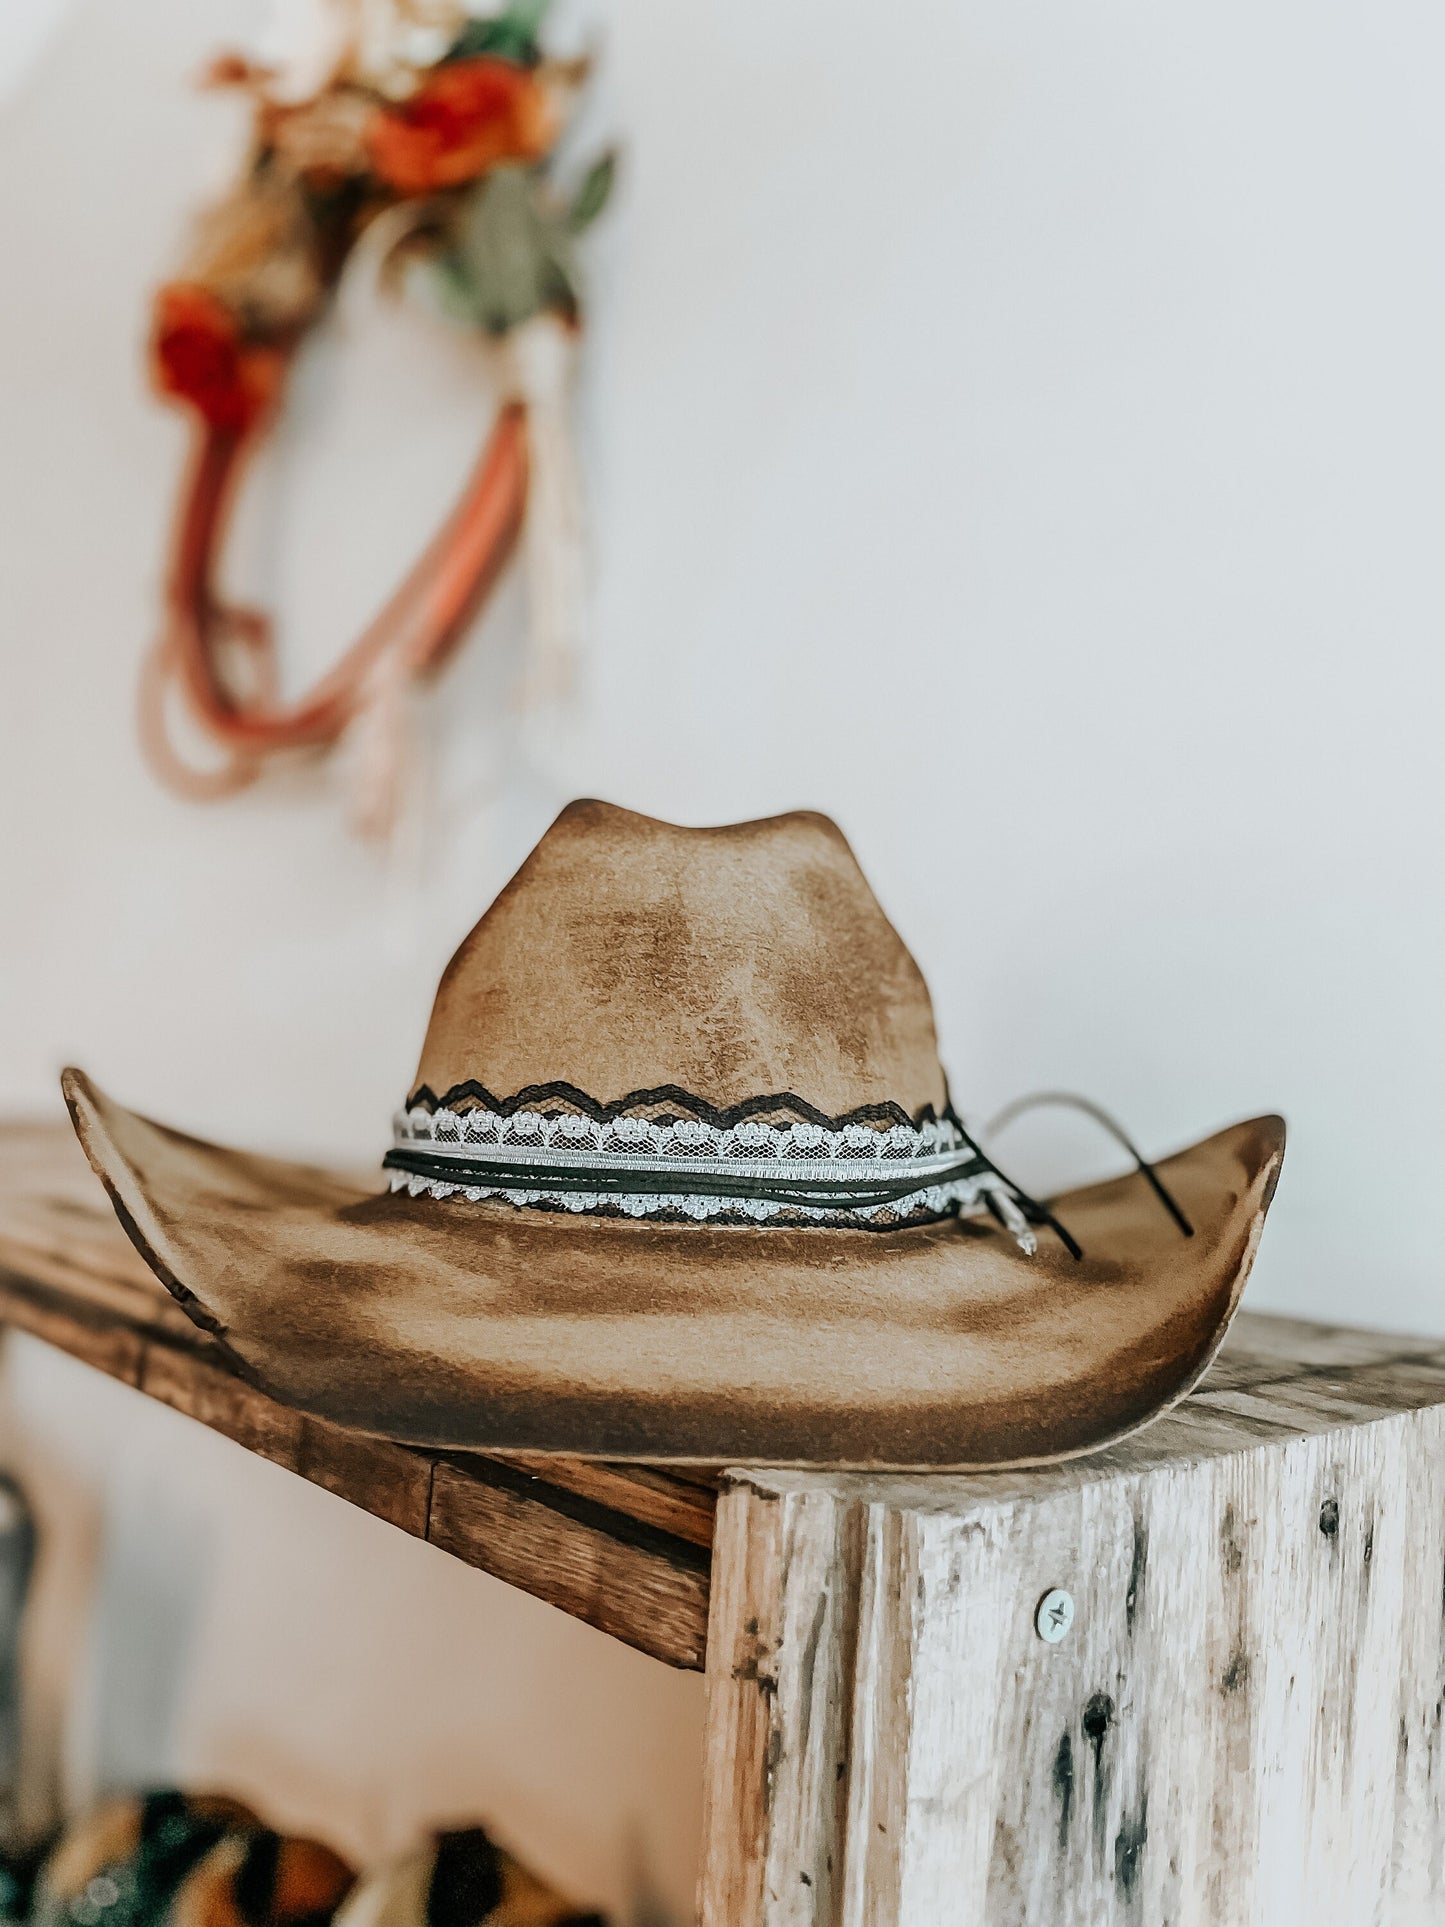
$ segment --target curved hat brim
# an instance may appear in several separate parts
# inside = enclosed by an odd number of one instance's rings
[[[1138,1173],[1069,1193],[1056,1207],[1086,1253],[1077,1263],[1048,1236],[1030,1259],[1002,1232],[960,1220],[893,1232],[658,1224],[369,1191],[354,1179],[185,1137],[112,1103],[76,1070],[63,1085],[78,1135],[135,1246],[196,1322],[216,1335],[255,1382],[275,1397],[332,1421],[417,1445],[671,1462],[977,1470],[1044,1462],[1099,1448],[1137,1429],[1191,1389],[1219,1347],[1244,1287],[1283,1158],[1284,1121],[1271,1115],[1235,1125],[1157,1166],[1196,1229],[1184,1239]]]

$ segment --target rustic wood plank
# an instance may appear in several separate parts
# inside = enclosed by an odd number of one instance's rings
[[[1424,1336],[1296,1319],[1274,1314],[1251,1313],[1244,1327],[1235,1326],[1227,1336],[1221,1358],[1230,1361],[1245,1361],[1271,1371],[1275,1377],[1294,1377],[1325,1369],[1347,1369],[1420,1355],[1438,1355],[1445,1350],[1445,1341],[1438,1336]]]
[[[302,1423],[295,1470],[307,1480],[419,1539],[428,1537],[434,1463],[432,1455],[407,1449],[308,1417]]]
[[[454,1457],[441,1469],[433,1455],[330,1425],[275,1402],[241,1379],[224,1353],[182,1313],[133,1251],[67,1125],[0,1126],[0,1321],[34,1334],[363,1509],[677,1667],[700,1669],[705,1639],[710,1541],[717,1481],[655,1468],[533,1458],[522,1464],[476,1455]]]
[[[465,1461],[439,1460],[433,1477],[429,1537],[431,1543],[504,1580],[534,1592],[595,1627],[672,1664],[700,1670],[706,1642],[710,1557],[695,1546],[573,1494],[562,1493],[497,1461],[468,1457]]]
[[[299,1464],[302,1414],[273,1402],[221,1366],[153,1340],[148,1346],[139,1387],[150,1396],[218,1432],[253,1453],[295,1472]]]
[[[862,1480],[752,1471],[734,1475],[720,1501],[708,1667],[709,1751],[701,1909],[706,1927],[985,1921],[992,1927],[1111,1927],[1167,1921],[1174,1927],[1273,1927],[1284,1921],[1413,1923],[1445,1918],[1445,1634],[1445,1387],[1436,1368],[1392,1373],[1359,1347],[1367,1395],[1347,1413],[1337,1377],[1326,1398],[1308,1378],[1291,1382],[1292,1413],[1281,1426],[1207,1404],[1191,1432],[1187,1407],[1172,1460],[1141,1451],[1133,1468],[1096,1461],[997,1479]],[[1078,1616],[1062,1644],[1046,1645],[1033,1624],[1039,1598],[1054,1585],[1071,1591]]]
[[[65,1123],[0,1122],[0,1266],[39,1283],[80,1295],[94,1305],[110,1309],[139,1326],[159,1326],[182,1334],[190,1321],[161,1286],[120,1229],[108,1199]]]
[[[635,1463],[619,1464],[536,1454],[510,1453],[489,1456],[549,1485],[591,1499],[612,1510],[708,1549],[712,1543],[719,1474],[707,1482],[680,1479],[672,1470]]]
[[[88,1304],[75,1308],[61,1290],[0,1267],[0,1320],[41,1338],[112,1377],[134,1386],[140,1381],[147,1335],[124,1319]]]

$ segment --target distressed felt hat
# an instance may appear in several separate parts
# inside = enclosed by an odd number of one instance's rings
[[[949,1103],[925,982],[832,822],[809,812],[721,828],[682,829],[592,801],[568,806],[455,954],[441,981],[417,1076],[376,1183],[195,1140],[120,1108],[75,1071],[64,1082],[78,1134],[135,1245],[176,1297],[263,1389],[314,1414],[417,1445],[680,1461],[888,1468],[983,1468],[1059,1459],[1115,1440],[1153,1418],[1195,1383],[1223,1338],[1251,1265],[1283,1153],[1283,1121],[1269,1116],[1233,1126],[1161,1162],[1039,1205],[1002,1176]]]

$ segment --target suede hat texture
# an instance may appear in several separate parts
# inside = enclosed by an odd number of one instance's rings
[[[63,1081],[77,1132],[135,1245],[194,1320],[216,1336],[252,1380],[275,1396],[324,1418],[417,1445],[691,1463],[981,1469],[1061,1459],[1114,1441],[1160,1413],[1194,1385],[1219,1346],[1245,1284],[1283,1157],[1284,1123],[1272,1116],[1237,1124],[1156,1165],[1194,1231],[1184,1237],[1140,1170],[1049,1202],[1083,1251],[1077,1260],[977,1150],[950,1107],[926,986],[835,825],[811,812],[707,830],[678,828],[594,801],[566,809],[458,950],[440,984],[415,1086],[397,1126],[392,1188],[186,1137],[114,1104],[76,1070]]]

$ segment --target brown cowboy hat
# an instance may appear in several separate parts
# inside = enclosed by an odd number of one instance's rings
[[[1251,1264],[1283,1154],[1283,1121],[1270,1116],[1237,1125],[1153,1166],[1039,1206],[1000,1174],[949,1105],[925,983],[832,822],[809,812],[713,829],[681,829],[592,801],[568,806],[460,948],[440,984],[414,1093],[398,1118],[387,1192],[336,1174],[187,1138],[115,1105],[75,1071],[63,1080],[78,1134],[135,1245],[182,1304],[269,1393],[325,1418],[420,1445],[683,1461],[891,1468],[985,1468],[1063,1458],[1117,1439],[1155,1416],[1194,1385],[1223,1338]]]

